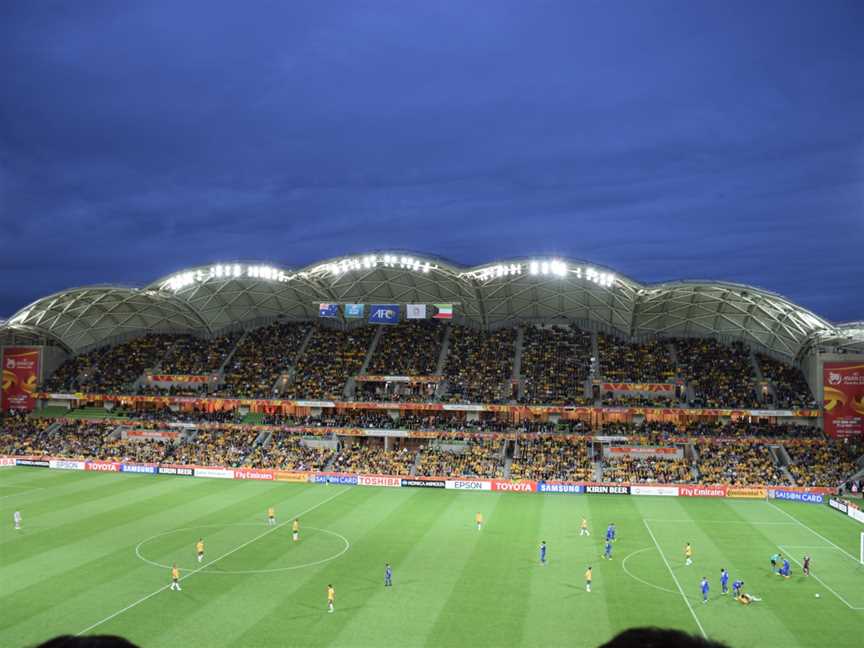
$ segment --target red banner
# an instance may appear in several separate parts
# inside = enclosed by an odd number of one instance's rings
[[[673,447],[634,446],[614,446],[609,448],[609,451],[614,454],[639,455],[649,456],[658,455],[676,455],[679,451]]]
[[[154,439],[164,440],[167,439],[172,440],[177,438],[180,433],[175,431],[158,430],[148,429],[136,429],[134,430],[128,430],[126,433],[127,438]]]
[[[674,392],[674,385],[667,383],[601,383],[601,389],[605,392],[645,392],[668,393]]]
[[[535,481],[518,481],[492,480],[492,491],[515,492],[534,492],[537,490]]]
[[[678,488],[679,492],[679,496],[694,497],[726,497],[728,486],[722,485],[707,486],[695,485],[679,485]]]
[[[31,411],[34,409],[36,400],[35,396],[37,383],[39,379],[41,360],[41,347],[5,347],[3,351],[2,364],[2,391],[0,391],[0,410],[7,413],[10,409]]]
[[[864,364],[840,363],[826,363],[823,368],[824,392],[824,432],[833,437],[864,436]]]
[[[103,472],[121,472],[121,464],[113,462],[93,461],[87,461],[85,468],[86,471]]]
[[[267,481],[271,481],[275,479],[274,471],[255,469],[238,468],[234,470],[234,479],[256,480]]]
[[[177,374],[149,374],[147,377],[150,382],[166,382],[189,383],[205,383],[211,380],[218,380],[218,376],[195,375]]]

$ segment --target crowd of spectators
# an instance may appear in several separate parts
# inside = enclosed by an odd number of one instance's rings
[[[250,467],[259,468],[308,471],[322,470],[333,457],[334,451],[328,448],[319,448],[303,445],[301,436],[280,432],[274,432],[267,447],[262,445],[256,446],[246,459],[245,464]]]
[[[199,429],[193,437],[184,443],[172,448],[171,454],[165,459],[170,462],[181,464],[193,464],[207,466],[242,466],[247,458],[253,450],[259,432],[252,430],[231,430],[211,429],[207,430]]]
[[[453,326],[449,342],[449,350],[445,372],[449,385],[447,400],[455,402],[497,403],[511,400],[512,393],[509,388],[513,370],[513,362],[516,333],[514,328],[505,328],[492,332],[474,329],[464,326]]]
[[[813,408],[817,406],[802,372],[799,368],[781,362],[769,356],[759,353],[757,357],[763,376],[772,383],[775,394],[774,404],[777,408],[784,409]]]
[[[163,461],[169,452],[170,444],[157,441],[129,441],[114,437],[114,425],[103,422],[85,421],[66,421],[49,435],[46,430],[53,421],[46,419],[35,419],[31,418],[18,420],[14,425],[9,426],[4,422],[3,431],[0,435],[0,454],[56,456],[78,460],[101,460],[151,462],[155,463]]]
[[[388,475],[410,475],[415,459],[415,453],[405,448],[393,451],[384,450],[383,445],[370,442],[363,442],[357,441],[346,445],[340,449],[333,460],[331,469],[336,472],[381,474]]]
[[[653,483],[690,483],[694,481],[690,464],[684,459],[663,459],[656,457],[622,457],[603,465],[603,481],[610,482]]]
[[[594,480],[594,469],[588,457],[587,444],[583,441],[575,441],[560,437],[545,436],[543,437],[528,438],[522,437],[517,441],[511,468],[511,477],[515,479],[574,481]]]
[[[756,394],[753,369],[748,348],[739,340],[727,346],[711,339],[698,338],[685,338],[674,340],[680,369],[686,380],[695,386],[696,397],[690,404],[695,407],[714,408],[759,408],[761,404]]]
[[[727,483],[741,486],[790,484],[782,470],[775,463],[768,446],[758,441],[749,441],[742,439],[724,441],[701,439],[695,444],[698,454],[697,466],[699,474],[698,483],[707,484]]]
[[[744,439],[765,437],[774,438],[798,438],[822,436],[821,430],[815,426],[774,423],[762,421],[750,421],[745,418],[724,423],[694,422],[687,426],[680,432],[680,436],[701,437],[705,436],[722,437],[739,437]]]
[[[224,371],[225,385],[219,390],[219,394],[245,398],[271,398],[279,396],[274,390],[278,378],[296,362],[297,354],[312,325],[305,323],[290,323],[278,322],[270,325],[249,331],[240,343]]]
[[[318,326],[315,330],[304,352],[297,362],[293,381],[287,386],[283,395],[287,398],[310,399],[342,399],[344,387],[348,379],[358,374],[363,364],[375,331],[374,327],[364,326],[346,330],[331,329]]]
[[[666,344],[655,340],[642,343],[629,343],[599,332],[597,337],[600,373],[608,382],[663,383],[672,381],[676,376],[676,370],[670,353]]]
[[[495,439],[481,439],[471,438],[466,440],[466,447],[458,451],[442,448],[439,443],[432,443],[422,449],[415,473],[419,476],[467,477],[498,478],[503,477],[504,471],[504,441]]]
[[[438,320],[410,320],[395,326],[384,327],[366,373],[377,375],[423,376],[433,374],[440,354],[445,328]]]
[[[52,421],[48,419],[31,418],[24,415],[13,415],[0,418],[0,455],[17,455],[42,454],[41,449],[47,444],[48,438],[47,428],[51,425]]]
[[[132,393],[132,385],[143,373],[145,369],[153,369],[159,364],[169,351],[177,338],[171,335],[159,334],[150,334],[113,347],[103,347],[68,359],[45,383],[44,390],[51,392],[84,391],[92,393]]]
[[[200,375],[219,370],[221,366],[236,344],[241,335],[238,331],[208,340],[188,335],[178,336],[165,359],[161,363],[159,367],[160,373],[169,374]]]
[[[554,326],[550,327],[530,325],[524,331],[521,371],[524,387],[522,402],[533,404],[570,405],[589,405],[592,400],[585,395],[586,380],[590,371],[592,345],[591,334],[572,326]]]
[[[799,439],[784,441],[782,445],[787,451],[792,462],[788,468],[798,486],[838,487],[858,469],[857,461],[864,453],[864,444],[837,439],[814,438],[812,439]]]

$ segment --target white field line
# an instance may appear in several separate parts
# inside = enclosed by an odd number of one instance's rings
[[[655,546],[660,554],[662,559],[674,581],[681,595],[696,623],[703,637],[707,639],[708,637],[691,604],[688,598],[685,594],[679,582],[654,535],[647,521],[643,519],[643,522],[650,535]]]
[[[302,512],[287,517],[285,521],[270,528],[266,531],[223,554],[211,561],[205,563],[200,567],[182,576],[178,581],[182,581],[200,572],[207,567],[211,566],[229,556],[287,524],[295,518],[298,518],[314,510],[351,490],[348,488],[337,493]],[[120,615],[166,590],[170,587],[169,583],[95,623],[77,633],[76,636],[80,636]]]
[[[741,520],[716,520],[694,519],[646,519],[647,522],[668,523],[686,523],[709,524],[739,524],[751,526],[790,526],[795,524],[792,522],[752,522]]]
[[[821,534],[817,532],[787,512],[777,506],[771,502],[766,503],[784,515],[788,517],[801,527],[811,532],[825,542],[838,550],[853,560],[856,564],[860,564],[858,558],[849,553]]]
[[[811,571],[811,576],[820,583],[836,597],[848,607],[852,610],[864,610],[864,607],[857,607],[852,605],[844,598],[832,588],[829,586],[820,578]],[[781,550],[784,550],[784,554],[797,565],[803,569],[802,565],[785,550],[791,547],[788,547],[777,545]],[[821,548],[825,549],[829,547],[823,545]]]

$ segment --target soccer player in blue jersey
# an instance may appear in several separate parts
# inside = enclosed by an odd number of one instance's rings
[[[782,567],[778,571],[777,573],[787,579],[790,577],[790,570],[791,566],[788,560],[784,558]]]
[[[386,562],[385,567],[384,583],[385,587],[392,587],[392,569],[388,562],[387,564]]]
[[[606,533],[606,540],[609,542],[614,542],[615,540],[616,531],[614,523],[610,523],[607,528]]]
[[[721,585],[722,595],[728,594],[728,587],[729,575],[728,571],[724,567],[721,571],[721,575],[720,579],[721,581]]]
[[[612,558],[612,544],[610,540],[607,540],[605,543],[604,558],[607,559],[611,560]]]
[[[733,595],[736,599],[742,594],[743,590],[744,580],[736,579],[733,583],[732,588],[733,586]]]
[[[540,556],[540,561],[541,565],[545,565],[546,561],[547,547],[545,541],[542,541],[539,548]]]
[[[703,598],[703,604],[708,602],[708,595],[710,587],[707,578],[703,576],[700,585],[701,590]]]

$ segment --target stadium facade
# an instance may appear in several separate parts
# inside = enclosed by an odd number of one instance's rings
[[[37,344],[45,346],[43,378],[70,356],[148,333],[163,332],[211,337],[228,331],[259,326],[280,319],[299,321],[318,319],[319,303],[454,303],[457,323],[491,329],[524,322],[573,322],[583,328],[609,333],[630,340],[675,337],[709,337],[729,342],[739,340],[782,361],[801,367],[817,398],[821,400],[822,366],[826,360],[864,358],[864,322],[836,325],[776,293],[748,285],[706,280],[645,284],[602,266],[577,260],[556,258],[517,258],[467,268],[438,258],[398,252],[373,252],[327,260],[297,269],[252,262],[219,263],[176,272],[142,287],[99,285],[68,289],[33,301],[0,325],[0,346]],[[363,324],[340,318],[327,325],[346,326]]]

